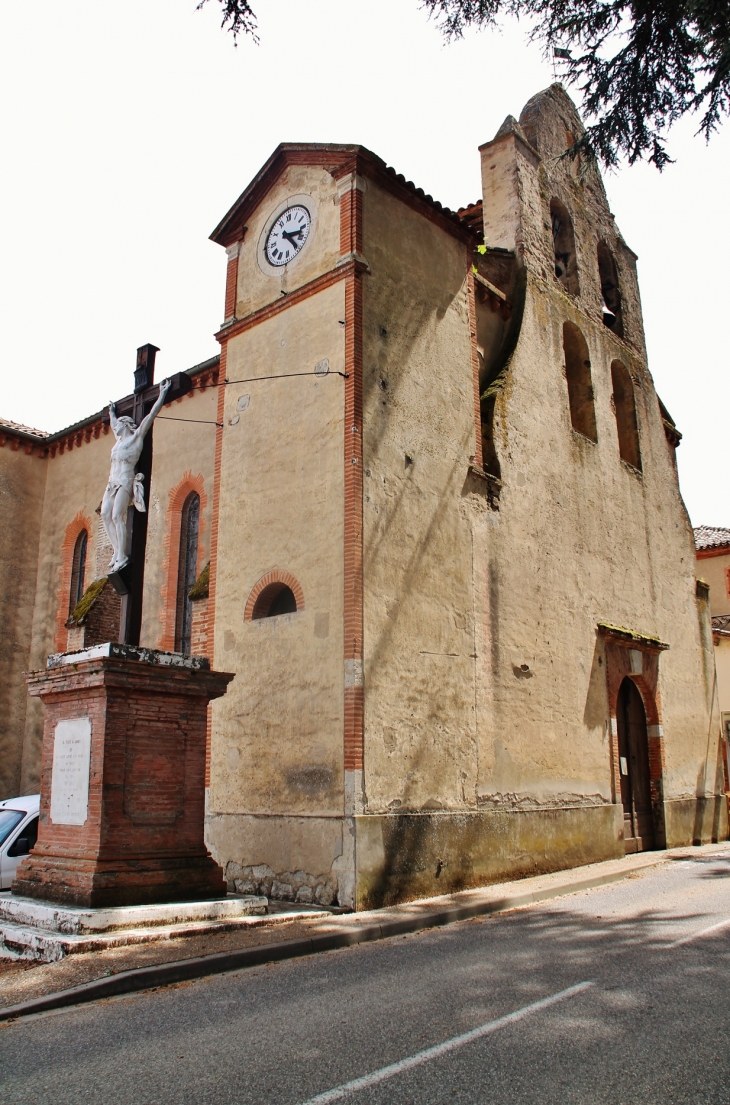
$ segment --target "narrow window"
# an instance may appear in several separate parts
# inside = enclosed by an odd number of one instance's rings
[[[557,278],[568,292],[575,296],[579,295],[579,286],[574,233],[571,217],[563,204],[558,199],[552,199],[550,205],[550,210],[554,250],[555,274]]]
[[[588,347],[583,335],[575,324],[566,321],[563,328],[563,340],[571,422],[573,429],[592,441],[597,442],[597,433]]]
[[[84,594],[88,535],[86,530],[82,530],[77,537],[73,554],[69,605],[69,611],[71,614]]]
[[[476,338],[479,367],[479,385],[481,417],[483,469],[497,479],[501,478],[501,469],[495,442],[494,427],[495,395],[489,393],[490,385],[494,383],[495,375],[495,356],[502,345],[506,328],[503,310],[503,304],[482,285],[477,284],[475,290],[476,328]]]
[[[642,470],[633,381],[627,368],[621,361],[615,360],[611,366],[611,372],[615,413],[620,453],[621,459],[636,469]]]
[[[251,616],[252,620],[293,613],[297,611],[296,597],[290,587],[282,583],[272,583],[263,589],[257,598]]]
[[[195,492],[190,492],[183,506],[181,521],[177,592],[175,650],[189,656],[191,647],[192,603],[189,597],[189,593],[196,580],[200,505],[200,496]]]
[[[615,260],[608,246],[604,241],[600,241],[597,249],[599,276],[603,301],[603,321],[606,326],[619,336],[624,336],[621,297],[618,282],[618,275]]]

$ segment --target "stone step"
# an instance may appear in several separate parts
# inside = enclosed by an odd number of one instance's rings
[[[0,902],[0,937],[0,956],[46,963],[56,962],[68,955],[229,931],[242,927],[275,924],[303,917],[329,915],[321,909],[290,909],[273,917],[266,915],[267,899],[253,897],[221,902],[177,903],[165,906],[137,906],[100,910],[72,910],[30,900],[17,899],[8,909],[8,900],[3,897]],[[31,923],[20,919],[30,913],[30,905],[41,923]],[[122,924],[114,926],[109,914],[117,914]],[[51,914],[56,914],[57,924],[53,927]],[[14,921],[7,918],[8,912],[14,914]]]

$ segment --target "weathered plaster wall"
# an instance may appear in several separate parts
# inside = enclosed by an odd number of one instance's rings
[[[495,408],[494,435],[503,484],[499,512],[492,511],[465,472],[473,440],[468,413],[458,409],[472,387],[467,319],[459,316],[456,274],[447,296],[453,257],[442,243],[440,261],[420,263],[434,232],[425,226],[412,236],[419,245],[408,249],[366,193],[366,256],[374,271],[366,290],[365,566],[366,721],[365,816],[357,819],[359,902],[375,904],[393,893],[428,893],[483,877],[505,878],[524,861],[545,869],[621,854],[620,821],[614,810],[605,657],[596,626],[602,621],[658,637],[671,646],[659,659],[659,706],[665,750],[664,792],[667,835],[672,844],[728,830],[717,795],[718,731],[711,717],[713,666],[707,612],[695,595],[694,544],[646,361],[634,261],[615,228],[597,172],[558,159],[567,145],[565,119],[576,129],[568,98],[551,90],[547,104],[533,105],[531,141],[503,134],[494,186],[485,184],[485,233],[500,220],[496,205],[503,202],[508,232],[496,245],[515,246],[527,270],[527,295],[520,337]],[[563,322],[577,325],[588,344],[597,430],[597,443],[571,429],[563,346]],[[620,460],[612,394],[611,361],[620,358],[633,376],[643,472]],[[558,196],[573,216],[581,295],[569,295],[555,277],[549,202]],[[610,241],[619,267],[626,337],[620,338],[603,325],[596,248],[599,238]],[[378,296],[378,216],[387,230],[389,275],[405,256],[409,271]],[[394,356],[387,359],[388,323],[394,316]],[[482,148],[486,181],[494,150]],[[442,349],[437,319],[450,340]]]
[[[601,327],[588,321],[564,296],[532,279],[521,338],[497,412],[497,438],[504,484],[498,523],[490,529],[485,551],[491,585],[489,631],[494,687],[491,745],[480,746],[480,769],[492,780],[479,785],[482,802],[490,785],[499,794],[532,790],[538,799],[561,793],[610,798],[607,752],[605,682],[594,628],[600,620],[657,636],[671,645],[660,661],[660,681],[667,756],[666,796],[683,794],[696,770],[699,746],[706,733],[708,688],[695,597],[692,535],[668,454],[651,378],[640,357]],[[598,439],[595,445],[571,429],[562,359],[562,323],[567,317],[582,329],[590,350]],[[620,461],[611,398],[610,363],[617,355],[630,365],[635,377],[643,474]]]
[[[552,89],[529,103],[520,120],[525,134],[543,158],[538,167],[514,144],[525,183],[516,240],[531,274],[522,331],[505,388],[497,402],[495,434],[504,484],[498,523],[491,528],[484,550],[489,580],[489,646],[494,697],[485,736],[480,739],[480,802],[485,803],[528,792],[538,801],[610,800],[606,734],[606,698],[595,624],[603,620],[660,637],[672,646],[660,660],[661,713],[665,736],[665,799],[679,799],[696,795],[698,765],[705,760],[713,667],[695,597],[693,537],[663,430],[656,395],[646,363],[635,265],[613,222],[597,170],[559,157],[582,125],[564,92]],[[578,325],[589,347],[598,441],[592,443],[570,428],[561,328],[567,319]],[[621,359],[633,376],[643,469],[641,474],[619,460],[610,370],[612,360]],[[557,195],[573,216],[581,296],[570,296],[551,274],[552,240],[548,202]],[[625,340],[602,325],[596,244],[602,238],[615,250],[624,310]],[[483,149],[484,172],[489,175],[490,147]]]
[[[26,455],[24,443],[15,451],[9,439],[0,452],[0,618],[3,629],[0,647],[0,800],[21,794],[21,762],[28,700],[23,673],[29,666],[43,500],[48,462],[33,455]]]
[[[730,578],[728,574],[730,567],[730,554],[720,556],[698,557],[696,565],[696,575],[707,582],[710,587],[710,603],[712,616],[730,614]]]
[[[236,317],[242,318],[263,306],[278,299],[282,293],[291,292],[335,266],[340,256],[340,217],[337,187],[330,173],[323,169],[318,171],[309,166],[289,166],[282,174],[248,222],[239,257]],[[273,214],[280,205],[303,195],[307,197],[307,205],[314,222],[307,243],[295,260],[280,269],[263,272],[257,258],[261,241]]]
[[[183,398],[165,406],[154,426],[152,471],[145,571],[141,643],[150,647],[174,647],[174,641],[165,640],[174,624],[174,614],[179,556],[179,513],[188,483],[193,482],[201,497],[197,569],[199,573],[210,558],[210,545],[218,388],[211,386],[193,391]],[[190,421],[172,421],[173,417]]]
[[[32,642],[28,663],[31,671],[44,667],[48,655],[54,651],[54,640],[60,615],[67,617],[69,597],[65,594],[59,599],[63,562],[63,543],[67,527],[79,513],[91,521],[87,554],[86,578],[89,583],[95,575],[96,548],[99,538],[99,517],[95,512],[100,504],[109,475],[109,455],[114,439],[110,432],[48,458],[46,462],[48,468],[40,533],[37,579],[33,617]],[[26,793],[36,789],[39,783],[40,751],[43,723],[43,708],[38,698],[28,702],[23,749],[22,785]]]
[[[475,453],[474,395],[466,286],[467,252],[463,243],[370,182],[364,196],[364,253],[373,274],[364,279],[364,500],[365,789],[367,813],[401,810],[464,808],[474,803],[476,780],[474,693],[475,674],[471,536],[463,498],[469,456]]]
[[[267,867],[279,874],[300,866],[312,875],[327,875],[342,849],[341,822],[343,811],[343,405],[344,337],[344,283],[337,283],[230,340],[226,372],[229,380],[313,371],[319,360],[328,359],[331,373],[247,383],[226,388],[222,455],[215,619],[215,667],[238,673],[226,696],[214,705],[208,839],[219,863]],[[292,574],[302,588],[305,607],[292,614],[245,622],[246,601],[257,582],[272,569]]]

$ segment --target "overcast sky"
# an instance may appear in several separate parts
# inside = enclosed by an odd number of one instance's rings
[[[525,40],[523,27],[472,35],[449,46],[415,0],[257,0],[262,45],[233,40],[220,30],[219,5],[212,0],[201,13],[190,0],[1,0],[0,15],[1,138],[2,142],[0,416],[46,429],[60,429],[131,390],[136,347],[149,341],[160,347],[157,378],[191,366],[219,351],[212,336],[223,318],[224,251],[208,241],[208,235],[279,141],[361,142],[442,202],[456,208],[479,197],[479,144],[491,138],[508,112],[518,116],[527,98],[553,82],[552,68]],[[685,437],[678,452],[682,490],[694,524],[730,525],[730,489],[726,426],[728,397],[728,259],[730,255],[730,125],[706,147],[690,120],[677,129],[670,149],[677,162],[661,175],[647,166],[620,169],[606,180],[611,206],[626,240],[637,253],[651,369],[659,392]]]

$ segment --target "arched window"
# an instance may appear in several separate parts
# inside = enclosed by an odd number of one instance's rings
[[[268,585],[261,591],[256,600],[251,615],[252,620],[293,613],[297,611],[297,605],[295,595],[290,587],[280,582],[276,582]]]
[[[188,594],[196,581],[200,506],[200,496],[195,492],[191,492],[184,501],[181,518],[178,572],[175,641],[175,650],[189,655],[191,647],[192,604]]]
[[[69,604],[69,613],[72,613],[85,592],[85,580],[88,534],[85,529],[78,534],[73,552]]]
[[[554,250],[555,274],[565,289],[573,295],[579,295],[579,284],[576,258],[575,241],[572,220],[565,206],[558,199],[551,199],[550,210]]]
[[[633,381],[627,368],[621,361],[615,360],[611,366],[612,387],[620,454],[621,459],[636,469],[641,470],[641,460]]]
[[[566,321],[563,328],[563,340],[571,422],[573,429],[592,441],[597,442],[597,433],[588,347],[583,335],[575,324]]]
[[[597,252],[599,275],[603,300],[603,323],[619,336],[623,336],[623,325],[621,297],[618,284],[618,275],[615,260],[608,246],[604,241],[599,241]]]

